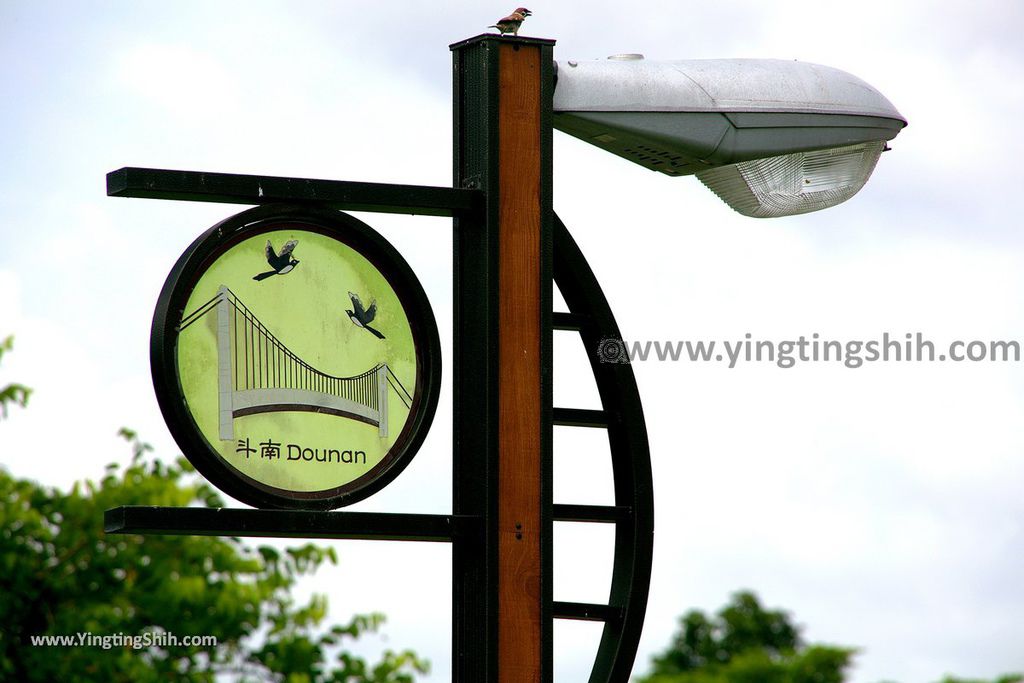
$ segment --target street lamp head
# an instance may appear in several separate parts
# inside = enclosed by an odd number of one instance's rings
[[[775,217],[809,212],[833,206],[853,196],[867,180],[886,145],[907,122],[882,94],[855,76],[830,67],[794,61],[755,59],[649,61],[638,55],[618,55],[607,60],[558,62],[554,102],[554,127],[650,169],[673,176],[694,175],[738,212],[753,217]]]

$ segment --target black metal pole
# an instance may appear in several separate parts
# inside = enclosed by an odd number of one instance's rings
[[[453,470],[453,514],[468,514],[481,519],[475,531],[458,535],[453,542],[453,595],[452,678],[459,682],[497,680],[497,636],[498,614],[497,577],[497,374],[498,313],[497,308],[497,148],[498,60],[492,52],[479,43],[471,48],[453,48],[453,139],[454,187],[481,190],[485,197],[483,211],[477,216],[454,219]]]
[[[454,188],[482,191],[484,209],[473,216],[456,216],[454,234],[454,355],[453,514],[481,519],[479,526],[455,536],[453,550],[453,680],[462,683],[528,681],[552,681],[551,499],[551,291],[552,265],[551,138],[554,41],[484,35],[453,45],[454,90]],[[524,364],[516,361],[520,350],[531,359]],[[521,131],[524,139],[513,139],[508,131]],[[534,453],[518,453],[522,444]],[[520,88],[519,75],[529,82]]]

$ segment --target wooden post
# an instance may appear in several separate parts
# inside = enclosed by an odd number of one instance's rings
[[[540,288],[541,234],[540,173],[540,48],[505,43],[499,45],[499,282],[499,462],[498,475],[499,509],[498,519],[499,641],[499,683],[541,681],[541,467]]]
[[[459,219],[456,228],[456,268],[455,491],[460,491],[474,478],[480,497],[457,494],[454,513],[481,515],[484,520],[476,544],[456,544],[453,573],[456,601],[469,598],[466,584],[482,587],[481,605],[456,605],[455,680],[529,683],[551,681],[551,225],[551,97],[553,86],[552,41],[483,36],[455,45],[455,186],[482,188],[487,195],[483,223]],[[470,649],[483,648],[480,662]]]

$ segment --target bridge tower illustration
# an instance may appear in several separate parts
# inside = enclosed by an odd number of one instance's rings
[[[329,375],[304,361],[279,340],[227,286],[221,285],[215,297],[182,319],[178,334],[211,311],[216,311],[219,436],[220,440],[234,440],[234,418],[261,413],[300,411],[327,414],[348,418],[378,427],[378,436],[383,439],[388,437],[388,386],[392,387],[405,406],[410,407],[412,397],[385,362],[380,363],[360,374],[348,377]]]

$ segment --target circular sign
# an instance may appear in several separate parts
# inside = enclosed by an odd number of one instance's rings
[[[436,325],[427,297],[408,264],[387,241],[363,222],[334,210],[269,204],[243,212],[212,227],[186,250],[168,276],[157,305],[151,336],[151,360],[157,399],[171,432],[191,464],[217,487],[241,501],[259,507],[330,509],[356,502],[381,489],[403,470],[420,446],[436,409],[440,380],[440,347]]]

